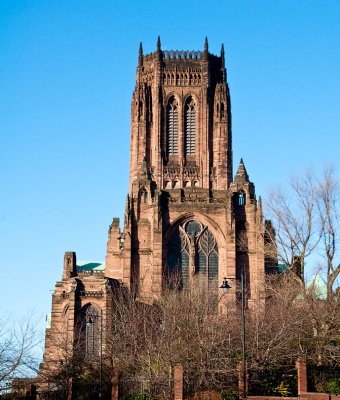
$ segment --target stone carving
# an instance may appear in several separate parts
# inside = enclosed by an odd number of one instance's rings
[[[182,167],[175,165],[169,165],[164,167],[163,172],[164,182],[170,182],[170,188],[175,188],[174,182],[190,182],[189,186],[195,186],[195,182],[199,182],[200,178],[200,168],[195,165],[189,165]]]
[[[198,181],[200,177],[200,174],[199,167],[195,166],[185,166],[183,169],[183,175],[184,179],[192,181],[196,180]]]

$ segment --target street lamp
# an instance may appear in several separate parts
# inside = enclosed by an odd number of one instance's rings
[[[245,296],[246,298],[245,292],[246,288],[245,275],[245,271],[244,266],[241,272],[241,303],[242,337],[242,358],[243,366],[242,364],[243,380],[243,394],[242,399],[246,399],[247,395],[246,380],[247,371],[246,366],[246,341],[245,318]],[[228,278],[224,277],[222,284],[220,287],[225,295],[231,287],[229,284],[227,279],[236,280],[235,278]]]
[[[94,324],[99,318],[100,320],[100,362],[99,383],[99,399],[101,399],[102,395],[102,371],[103,367],[102,362],[102,357],[103,329],[103,321],[102,323],[103,317],[103,313],[101,309],[100,312],[100,316],[96,313],[92,313],[86,317],[86,323],[88,327]]]

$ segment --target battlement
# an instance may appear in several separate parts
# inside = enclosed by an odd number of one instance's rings
[[[201,60],[202,58],[202,51],[188,50],[161,50],[161,58],[164,60]],[[157,51],[144,55],[144,60],[147,61],[153,61],[156,57],[157,55]]]
[[[163,52],[163,58],[168,59],[189,59],[200,60],[202,57],[202,52],[200,51],[191,51],[187,50],[183,51],[184,50],[166,50],[164,51]]]
[[[207,84],[207,71],[209,74],[209,81],[212,86],[219,82],[226,82],[226,74],[224,58],[224,48],[222,43],[220,56],[209,53],[208,48],[208,42],[206,37],[203,51],[197,50],[161,50],[160,38],[158,38],[156,51],[143,55],[142,43],[140,43],[137,76],[139,81],[151,85],[157,75],[161,77],[161,81],[164,86],[199,86]]]
[[[192,63],[199,62],[215,62],[222,63],[224,68],[224,49],[222,44],[221,52],[220,56],[214,55],[208,52],[208,41],[206,37],[203,51],[197,50],[161,50],[161,44],[159,36],[158,38],[156,51],[143,55],[142,43],[140,43],[139,54],[139,67],[142,67],[143,65],[151,63],[155,61],[163,62],[166,64],[173,62],[186,62]]]

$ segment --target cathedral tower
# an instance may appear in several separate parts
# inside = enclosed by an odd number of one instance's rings
[[[50,323],[46,330],[45,352],[39,375],[41,392],[49,389],[49,379],[74,352],[83,351],[85,359],[100,356],[105,333],[109,330],[108,316],[112,314],[112,297],[119,285],[135,290],[138,300],[150,303],[160,297],[164,289],[170,285],[185,287],[192,282],[204,286],[213,313],[226,311],[225,307],[234,306],[236,298],[236,290],[224,297],[219,289],[224,277],[239,279],[243,270],[247,283],[247,304],[254,309],[258,303],[262,302],[265,272],[269,260],[264,255],[265,234],[261,201],[256,199],[254,185],[250,180],[242,159],[233,178],[232,162],[231,105],[225,65],[223,44],[219,56],[209,53],[207,38],[202,51],[164,51],[158,38],[156,51],[145,56],[140,44],[135,88],[132,96],[131,115],[130,182],[122,231],[119,218],[114,218],[109,228],[106,259],[105,263],[98,261],[79,262],[74,252],[65,252],[62,281],[57,282],[52,298],[52,311]]]
[[[259,298],[264,281],[264,230],[261,207],[256,201],[254,185],[250,181],[242,160],[233,181],[232,163],[231,108],[223,45],[219,56],[209,53],[208,42],[206,38],[203,51],[166,51],[162,50],[159,37],[155,52],[145,55],[140,43],[135,89],[132,96],[131,115],[130,182],[126,206],[123,233],[119,228],[119,222],[116,218],[110,226],[106,260],[106,276],[122,281],[126,285],[136,287],[140,300],[151,301],[160,296],[170,276],[178,276],[183,287],[194,276],[199,276],[201,282],[205,283],[213,302],[217,305],[219,297],[219,287],[224,277],[239,278],[242,269],[246,272],[250,303]]]

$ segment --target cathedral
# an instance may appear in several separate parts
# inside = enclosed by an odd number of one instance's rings
[[[159,37],[156,50],[149,54],[144,54],[140,43],[135,89],[132,95],[131,116],[129,192],[127,196],[124,222],[114,217],[109,228],[105,262],[78,262],[74,252],[65,252],[62,278],[56,285],[52,300],[51,320],[46,331],[45,350],[42,369],[62,357],[55,337],[63,330],[68,336],[68,346],[73,346],[77,323],[86,340],[85,352],[98,353],[98,344],[94,337],[98,331],[95,324],[100,324],[105,332],[111,297],[117,287],[122,286],[129,290],[134,290],[139,301],[151,304],[162,296],[162,292],[175,282],[178,291],[186,287],[196,277],[205,288],[213,311],[217,314],[227,312],[228,307],[235,303],[236,291],[222,297],[220,286],[225,278],[239,280],[243,272],[247,283],[247,307],[253,308],[264,299],[264,275],[273,267],[265,255],[265,223],[263,219],[261,200],[256,198],[254,185],[250,180],[242,159],[233,175],[231,104],[223,44],[219,55],[210,54],[206,38],[203,51],[162,50]]]

